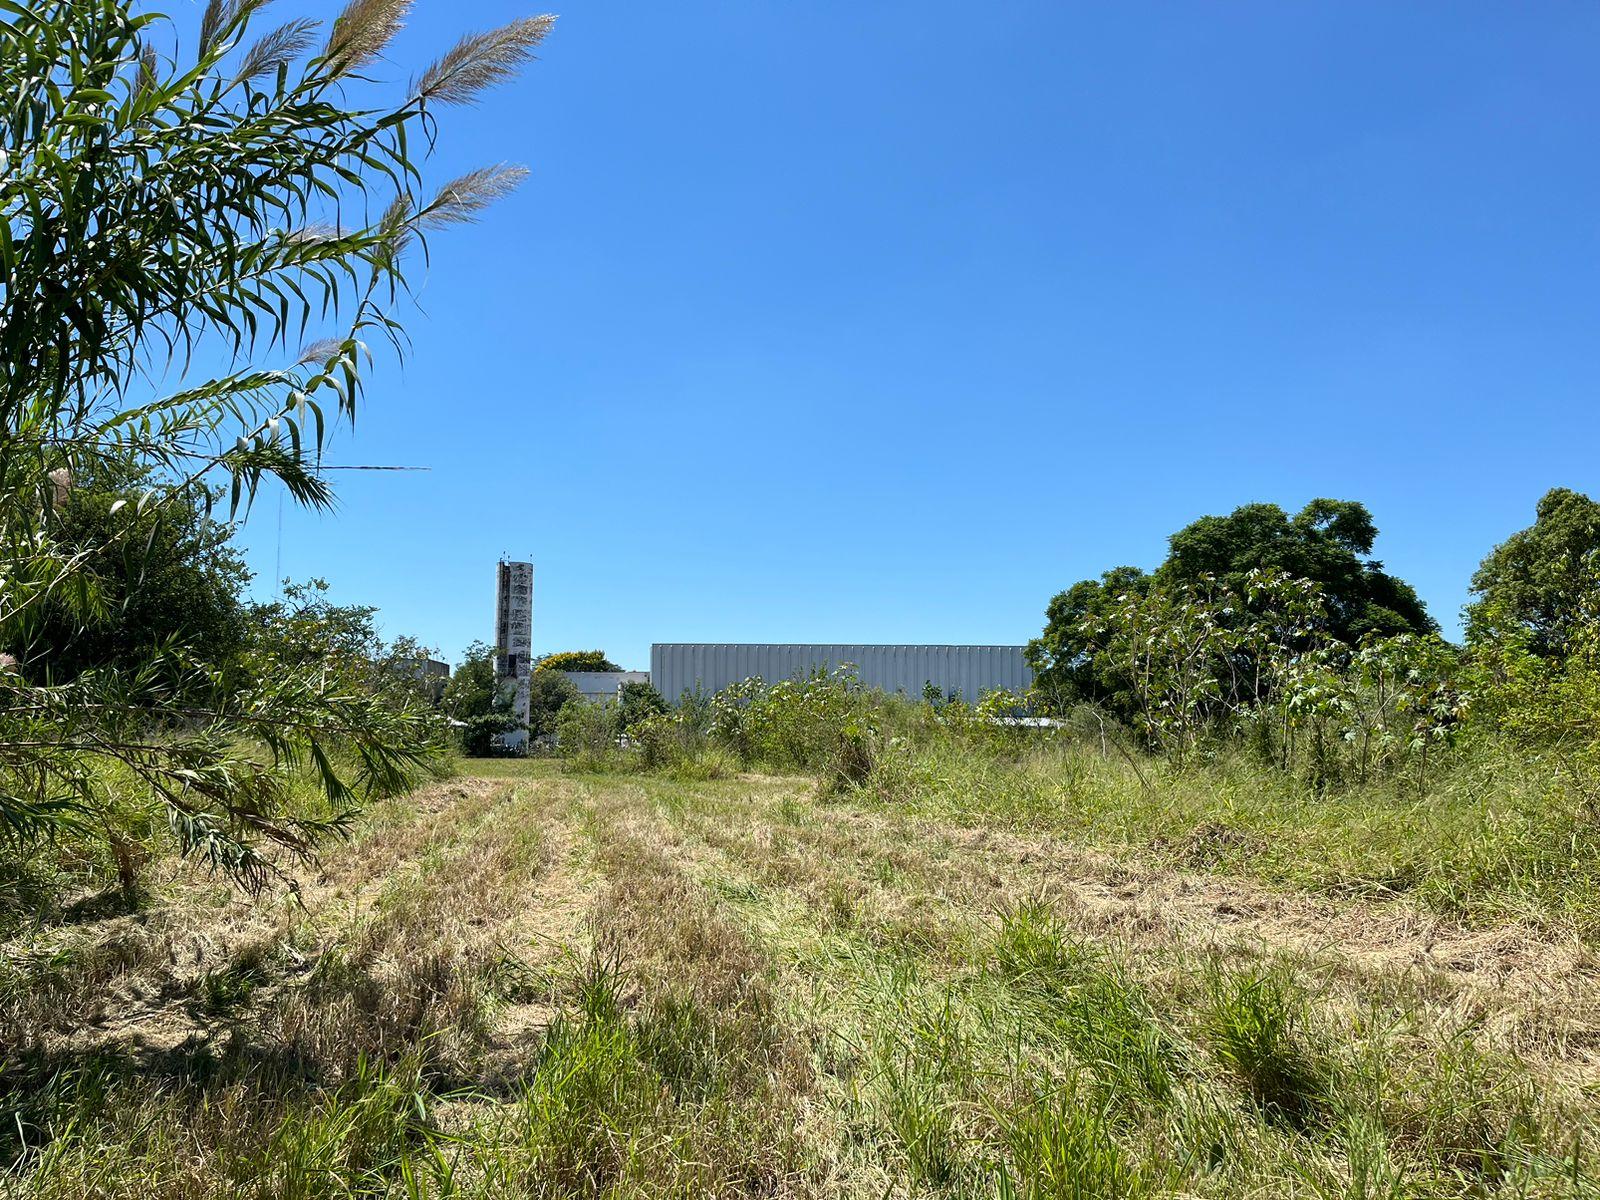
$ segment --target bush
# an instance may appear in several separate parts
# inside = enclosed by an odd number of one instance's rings
[[[738,772],[739,762],[727,749],[712,742],[693,711],[678,710],[654,714],[639,721],[629,733],[629,740],[638,750],[640,765],[646,770],[658,772],[680,779],[693,780],[724,778]]]
[[[462,752],[469,757],[489,757],[507,752],[494,739],[517,728],[516,720],[505,712],[487,712],[466,718],[458,729],[459,741]]]
[[[583,705],[582,696],[574,682],[558,672],[535,671],[530,680],[530,708],[529,729],[530,739],[558,734],[559,717],[569,705]]]
[[[572,766],[579,770],[603,770],[615,764],[619,754],[619,707],[611,703],[591,704],[577,698],[563,706],[556,719],[557,746]]]
[[[619,720],[622,731],[630,735],[634,728],[649,718],[667,713],[669,706],[663,696],[650,683],[641,681],[628,681],[622,685],[619,695]]]

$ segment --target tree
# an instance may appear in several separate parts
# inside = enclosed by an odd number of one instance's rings
[[[1209,575],[1236,591],[1242,591],[1245,578],[1254,569],[1273,569],[1317,584],[1328,612],[1331,636],[1348,645],[1357,646],[1365,637],[1434,633],[1438,628],[1411,586],[1384,571],[1382,563],[1370,558],[1377,531],[1369,511],[1358,502],[1314,499],[1292,518],[1274,504],[1246,504],[1225,517],[1203,516],[1169,538],[1169,555],[1156,574],[1165,581],[1195,583]]]
[[[509,700],[498,687],[494,672],[495,649],[481,641],[476,641],[467,647],[462,662],[454,671],[444,693],[443,708],[450,718],[459,723],[460,741],[463,752],[473,757],[483,757],[494,753],[494,737],[515,730],[517,722],[510,712]]]
[[[395,305],[406,291],[407,250],[432,231],[472,219],[521,177],[510,167],[472,171],[426,195],[421,172],[442,105],[465,104],[525,62],[552,22],[542,16],[462,39],[392,101],[369,76],[404,19],[410,0],[352,0],[325,33],[311,20],[288,20],[251,41],[249,28],[265,0],[209,0],[193,57],[179,62],[172,27],[128,0],[39,0],[0,8],[0,446],[0,650],[21,661],[59,612],[88,628],[113,602],[91,563],[132,543],[146,513],[159,519],[221,486],[232,517],[272,478],[300,503],[326,507],[332,495],[318,470],[331,419],[354,419],[372,337],[404,347]],[[367,794],[404,787],[432,752],[432,717],[385,694],[293,661],[257,661],[235,671],[192,638],[151,648],[141,663],[96,662],[66,681],[0,674],[0,838],[43,837],[69,820],[92,826],[110,799],[140,791],[165,810],[180,845],[258,887],[277,869],[260,845],[303,856]],[[75,482],[130,454],[150,470],[152,483],[131,506],[139,515],[84,546],[65,523]],[[297,809],[296,781],[306,770],[322,787],[330,816]],[[230,359],[227,374],[205,375],[195,364]],[[330,329],[295,352],[313,321]]]
[[[552,653],[541,657],[535,664],[535,671],[615,672],[623,669],[607,658],[602,650],[584,650]]]
[[[467,648],[463,663],[457,668],[445,692],[444,708],[451,718],[463,723],[464,752],[481,757],[493,752],[493,736],[515,729],[518,724],[510,712],[509,693],[499,687],[494,675],[495,650],[480,641]],[[530,703],[529,736],[536,737],[555,734],[560,710],[569,703],[582,703],[582,697],[576,685],[558,670],[535,670],[530,680]]]
[[[567,704],[580,704],[584,702],[576,684],[558,671],[540,671],[533,672],[530,682],[530,708],[529,731],[530,738],[556,734],[559,713]]]
[[[1558,487],[1547,492],[1537,505],[1535,524],[1512,535],[1487,555],[1472,579],[1472,591],[1480,598],[1467,609],[1469,638],[1480,641],[1491,635],[1491,629],[1525,631],[1528,650],[1542,657],[1563,657],[1570,652],[1573,634],[1583,618],[1585,608],[1600,589],[1600,504],[1573,490]]]
[[[444,693],[443,706],[448,715],[460,721],[487,713],[492,710],[496,695],[494,671],[494,648],[481,641],[475,641],[466,648],[462,661],[454,670]]]
[[[1250,595],[1252,573],[1265,570],[1316,584],[1327,615],[1328,635],[1352,648],[1367,639],[1408,633],[1431,634],[1438,629],[1412,588],[1369,557],[1378,532],[1367,509],[1357,502],[1317,499],[1292,518],[1272,503],[1245,505],[1227,516],[1204,516],[1171,536],[1167,559],[1150,575],[1135,567],[1118,567],[1096,580],[1083,580],[1050,600],[1044,633],[1028,645],[1028,656],[1047,704],[1057,710],[1078,701],[1096,701],[1127,717],[1135,710],[1127,676],[1107,666],[1111,660],[1097,654],[1088,627],[1159,589],[1209,589],[1216,585],[1241,598]],[[1247,619],[1242,611],[1229,618],[1237,624]]]
[[[642,722],[654,716],[666,714],[671,708],[659,691],[649,683],[641,680],[633,680],[623,683],[620,689],[618,705],[618,722],[622,732],[627,733]]]
[[[217,498],[203,494],[184,495],[158,509],[140,508],[138,498],[153,482],[149,470],[134,460],[106,460],[93,478],[76,481],[57,510],[56,536],[63,549],[81,557],[81,570],[99,595],[98,609],[86,616],[75,611],[65,596],[53,595],[42,605],[30,641],[13,646],[21,671],[34,682],[68,681],[94,666],[134,671],[158,648],[172,643],[204,647],[211,662],[231,662],[246,645],[248,621],[241,594],[249,579],[249,572],[230,542],[233,528],[211,517],[209,503]]]
[[[1029,643],[1026,654],[1035,674],[1035,685],[1053,711],[1061,711],[1078,701],[1100,702],[1120,711],[1127,706],[1117,700],[1126,687],[1126,681],[1106,671],[1104,660],[1097,661],[1089,629],[1132,600],[1148,595],[1152,578],[1139,568],[1123,566],[1104,573],[1099,580],[1083,580],[1055,596],[1047,607],[1047,622],[1043,634]]]

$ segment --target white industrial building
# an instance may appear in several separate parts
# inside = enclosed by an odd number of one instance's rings
[[[943,694],[958,692],[971,702],[996,689],[1022,693],[1032,687],[1033,675],[1021,646],[820,644],[706,644],[674,643],[652,645],[649,679],[666,700],[676,703],[685,691],[711,693],[757,675],[769,683],[851,665],[864,686],[917,699],[930,683]]]
[[[583,699],[588,703],[595,704],[618,701],[623,684],[633,682],[650,683],[650,673],[642,671],[561,671],[563,675],[574,683]]]
[[[616,702],[625,683],[648,682],[669,702],[677,703],[686,692],[710,694],[757,676],[770,683],[850,667],[865,687],[918,699],[930,685],[943,695],[959,694],[972,702],[992,691],[1027,692],[1034,678],[1021,645],[789,644],[659,643],[652,645],[650,671],[564,671],[587,703]],[[495,672],[497,684],[524,729],[504,736],[505,748],[515,750],[525,745],[530,699],[534,569],[531,563],[502,560],[496,570]]]

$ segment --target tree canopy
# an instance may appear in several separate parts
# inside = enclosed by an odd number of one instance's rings
[[[535,671],[615,672],[622,669],[608,658],[601,649],[558,652],[543,656],[535,664]]]
[[[454,670],[444,691],[443,708],[450,718],[459,723],[460,746],[467,755],[486,756],[493,752],[495,736],[515,730],[517,723],[510,713],[510,699],[497,685],[494,671],[495,649],[481,641],[476,641],[467,647],[462,661]]]
[[[1272,569],[1319,585],[1335,639],[1354,646],[1367,636],[1434,632],[1438,627],[1411,586],[1386,572],[1382,563],[1370,558],[1378,530],[1367,508],[1358,502],[1316,498],[1292,517],[1274,503],[1239,506],[1230,515],[1202,517],[1171,536],[1169,555],[1156,574],[1166,581],[1197,582],[1207,574],[1239,592],[1253,569]]]
[[[569,704],[580,704],[584,702],[576,684],[559,671],[534,671],[530,684],[529,737],[539,737],[556,733],[560,711]]]
[[[157,508],[139,506],[138,499],[153,483],[149,470],[133,460],[99,461],[92,476],[75,481],[58,506],[54,531],[61,549],[78,557],[86,584],[94,589],[96,604],[86,612],[77,610],[66,595],[49,595],[12,649],[22,672],[35,682],[68,681],[97,666],[133,671],[147,662],[154,647],[177,644],[204,647],[209,661],[223,664],[237,657],[247,641],[247,615],[241,596],[250,574],[230,540],[233,529],[210,515],[210,494],[188,492]]]
[[[1467,608],[1469,636],[1482,637],[1489,626],[1517,628],[1526,634],[1529,649],[1543,657],[1559,656],[1568,652],[1572,629],[1600,593],[1600,505],[1584,494],[1565,488],[1554,488],[1539,500],[1533,525],[1514,534],[1487,555],[1472,579],[1472,589],[1479,599]]]
[[[1042,691],[1058,703],[1089,698],[1116,706],[1121,682],[1105,675],[1096,667],[1085,626],[1115,610],[1126,599],[1147,596],[1153,587],[1198,586],[1211,579],[1236,595],[1248,595],[1250,572],[1268,569],[1318,586],[1332,638],[1352,647],[1369,637],[1433,633],[1438,629],[1411,585],[1387,573],[1371,555],[1378,531],[1369,512],[1360,502],[1316,498],[1292,517],[1276,504],[1247,504],[1224,516],[1204,516],[1170,536],[1168,557],[1151,573],[1132,566],[1118,567],[1095,580],[1083,580],[1055,596],[1047,606],[1045,630],[1027,649]]]

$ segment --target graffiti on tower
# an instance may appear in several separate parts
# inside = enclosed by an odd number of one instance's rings
[[[530,715],[531,642],[533,592],[533,568],[532,563],[501,561],[497,567],[495,675],[501,697],[510,702],[510,711],[521,727],[504,735],[502,740],[507,750],[525,749]]]

